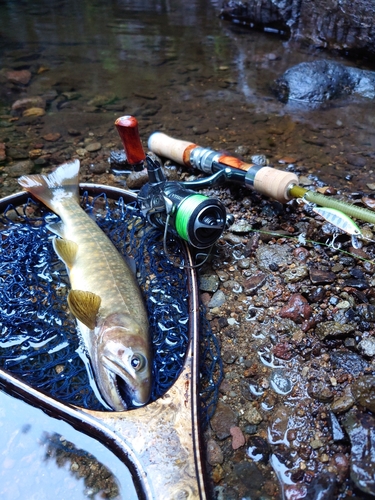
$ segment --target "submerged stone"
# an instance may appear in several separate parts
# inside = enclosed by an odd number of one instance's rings
[[[275,81],[274,90],[280,100],[284,102],[291,101],[296,101],[308,103],[319,103],[346,95],[356,94],[371,99],[375,99],[375,72],[363,70],[327,60],[318,60],[310,62],[303,62],[288,69],[280,78]]]

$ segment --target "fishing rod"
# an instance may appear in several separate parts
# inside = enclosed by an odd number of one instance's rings
[[[193,181],[190,186],[208,187],[224,181],[234,181],[253,188],[260,193],[279,201],[284,204],[294,198],[325,207],[338,210],[350,216],[375,225],[375,213],[367,209],[308,190],[298,185],[299,181],[296,174],[278,170],[267,165],[260,165],[253,163],[247,163],[237,158],[221,152],[202,147],[190,142],[173,138],[161,132],[154,132],[148,140],[148,148],[159,156],[168,158],[190,168],[195,168],[211,176],[201,181]]]

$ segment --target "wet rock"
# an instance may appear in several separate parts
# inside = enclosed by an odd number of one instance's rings
[[[293,386],[290,380],[286,375],[283,370],[276,369],[271,372],[270,381],[270,387],[278,394],[285,395],[291,392]]]
[[[259,436],[251,436],[248,440],[247,454],[252,460],[256,462],[260,461],[267,464],[269,457],[271,451],[270,447],[266,440]]]
[[[349,324],[342,324],[336,321],[328,321],[321,323],[316,326],[315,331],[316,335],[322,340],[328,337],[335,337],[344,336],[349,334],[355,331],[357,325],[348,323]]]
[[[360,490],[375,497],[375,461],[373,457],[375,456],[375,418],[371,415],[352,410],[346,417],[343,424],[351,442],[350,473],[351,478]]]
[[[9,176],[12,177],[17,178],[23,175],[27,175],[32,173],[34,168],[34,163],[30,160],[24,160],[26,161],[21,161],[10,166],[9,169]]]
[[[274,348],[273,349],[273,353],[277,358],[285,360],[288,360],[292,358],[294,354],[293,353],[292,346],[289,344],[285,342],[281,342],[277,344],[276,344]]]
[[[309,291],[308,299],[310,303],[320,302],[325,298],[326,294],[326,290],[322,287],[315,287],[310,290]]]
[[[328,472],[323,472],[316,475],[308,486],[306,494],[304,497],[305,500],[331,500],[336,497],[336,477],[334,473]]]
[[[335,414],[331,410],[329,413],[329,420],[332,437],[333,441],[337,442],[343,440],[345,436],[343,431],[339,423]]]
[[[365,290],[369,288],[369,285],[367,281],[363,280],[352,279],[348,279],[344,281],[346,286],[355,288],[359,290]],[[362,249],[358,249],[356,250],[360,250]]]
[[[332,392],[329,388],[325,383],[320,381],[316,381],[309,384],[308,391],[308,393],[312,398],[324,403],[327,403],[333,401],[334,396]]]
[[[298,261],[302,262],[306,262],[307,258],[308,258],[309,254],[308,250],[302,247],[298,247],[293,250],[293,255]]]
[[[224,403],[219,401],[214,415],[210,422],[212,429],[216,436],[219,440],[223,440],[231,435],[230,431],[231,427],[236,427],[238,418],[234,411],[230,407]]]
[[[369,363],[356,353],[348,351],[338,351],[330,353],[331,362],[334,367],[343,369],[347,373],[349,373],[356,377],[368,367]]]
[[[346,412],[351,408],[352,408],[355,403],[354,397],[353,396],[350,390],[350,386],[344,393],[342,396],[336,397],[332,403],[331,404],[331,409],[334,414],[340,414]]]
[[[240,220],[234,223],[233,223],[229,229],[230,232],[235,233],[239,233],[239,234],[243,233],[247,233],[251,231],[252,230],[252,226],[245,220]]]
[[[216,292],[219,286],[219,277],[216,275],[211,275],[204,275],[200,276],[199,281],[199,286],[200,290],[213,293]]]
[[[104,162],[100,162],[92,165],[90,165],[90,172],[96,175],[100,175],[106,173],[108,168],[108,163]]]
[[[249,269],[251,262],[252,261],[248,258],[242,258],[238,260],[238,267],[241,269]]]
[[[226,297],[224,293],[220,290],[219,290],[215,292],[210,301],[208,304],[208,307],[212,309],[218,307],[220,307],[225,304],[226,300]]]
[[[312,314],[312,310],[307,300],[300,294],[293,294],[290,298],[286,305],[279,311],[279,316],[283,318],[288,318],[297,323],[301,323],[305,320],[309,319]]]
[[[364,321],[374,322],[375,320],[375,308],[373,305],[369,304],[360,304],[356,307],[356,311]]]
[[[222,464],[224,460],[224,456],[220,446],[215,440],[211,439],[209,440],[208,440],[206,449],[207,451],[207,460],[210,465],[213,466],[220,464]]]
[[[263,418],[262,416],[257,409],[255,405],[249,405],[245,410],[244,414],[243,415],[244,419],[250,424],[253,425],[257,425],[262,422]]]
[[[367,357],[372,358],[375,356],[375,338],[371,337],[363,339],[359,342],[358,346],[358,350],[362,355]]]
[[[324,60],[318,60],[310,62],[304,62],[290,68],[275,82],[274,90],[282,102],[297,101],[308,103],[319,103],[339,97],[343,95],[358,94],[364,97],[374,99],[375,95],[375,73],[346,66],[332,61]]]
[[[310,268],[310,279],[313,284],[323,284],[332,283],[335,281],[336,277],[335,273],[328,271],[316,268]]]
[[[17,85],[27,86],[30,81],[32,76],[30,71],[25,69],[23,70],[15,70],[6,72],[6,78],[11,82]]]
[[[251,294],[255,293],[259,288],[263,286],[266,281],[267,277],[266,273],[261,272],[257,272],[257,273],[251,276],[250,278],[246,279],[243,285],[245,293],[250,295]]]
[[[230,433],[232,437],[232,448],[235,450],[245,445],[245,438],[241,430],[238,426],[234,426],[230,428]]]
[[[271,264],[275,264],[278,266],[285,264],[290,259],[292,254],[291,250],[288,246],[284,245],[271,246],[269,245],[262,245],[257,248],[256,253],[256,257],[258,266],[264,271],[268,271]]]
[[[149,179],[148,177],[148,173],[146,169],[144,169],[140,171],[134,171],[129,174],[129,175],[126,179],[126,184],[128,189],[140,189],[143,185],[147,183]]]
[[[264,479],[260,471],[255,463],[247,461],[243,461],[234,465],[233,470],[236,477],[236,481],[241,489],[241,498],[260,498],[259,491],[264,483]]]
[[[349,475],[350,467],[349,461],[347,457],[344,453],[335,453],[331,458],[329,465],[332,472],[336,474],[339,483],[343,483]]]
[[[304,278],[308,275],[308,270],[306,266],[296,266],[296,267],[289,269],[283,273],[283,277],[286,283],[293,283],[301,281]]]
[[[222,351],[222,357],[223,361],[227,364],[233,364],[236,360],[238,357],[235,351],[230,349],[226,349]]]
[[[228,280],[223,283],[223,287],[226,289],[228,289],[237,294],[242,292],[242,287],[238,281],[234,280]]]
[[[375,413],[375,375],[364,375],[355,380],[352,384],[351,389],[354,398],[356,402],[374,413]]]
[[[289,429],[289,425],[290,413],[286,406],[282,406],[280,405],[273,411],[272,418],[270,425],[268,429],[269,439],[269,444],[289,444],[287,440],[287,433]]]

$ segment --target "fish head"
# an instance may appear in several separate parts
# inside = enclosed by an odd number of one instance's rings
[[[100,327],[96,352],[93,369],[96,376],[98,387],[105,401],[116,411],[122,411],[134,406],[143,406],[149,401],[151,392],[151,372],[152,368],[151,351],[148,339],[148,332],[132,318],[125,314],[113,314],[104,321]]]

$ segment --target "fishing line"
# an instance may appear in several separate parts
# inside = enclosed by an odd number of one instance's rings
[[[324,246],[332,249],[339,252],[350,256],[356,259],[373,264],[375,264],[375,260],[370,260],[360,256],[361,255],[354,254],[348,251],[343,250],[340,248],[332,247],[332,245],[326,243],[313,240],[304,238],[304,243],[310,243],[315,246]],[[249,232],[257,233],[262,234],[273,236],[279,238],[294,239],[298,241],[298,237],[290,235],[278,233],[277,232],[260,230],[254,229],[250,229]]]
[[[167,248],[167,240],[168,230],[169,224],[170,214],[168,214],[166,220],[163,237],[163,249],[166,257],[170,263],[176,267],[183,269],[194,269],[203,266],[208,259],[211,254],[211,253],[214,246],[213,244],[208,250],[208,252],[202,262],[199,263],[194,265],[190,265],[180,264],[171,258],[171,256]]]

